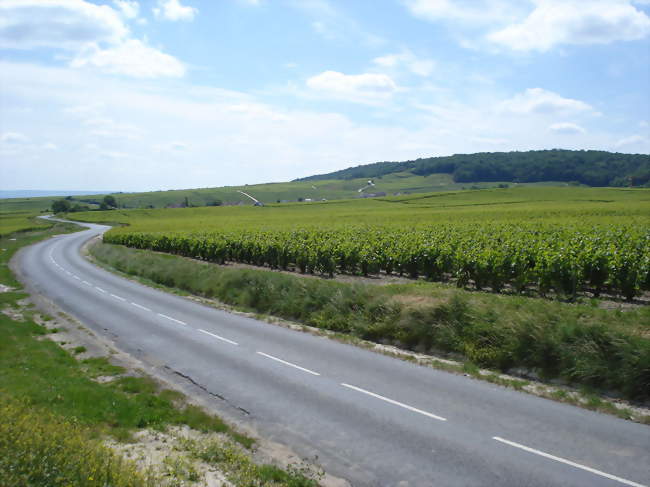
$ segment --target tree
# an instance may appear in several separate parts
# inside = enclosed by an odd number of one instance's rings
[[[71,205],[69,201],[65,199],[61,199],[61,200],[54,201],[52,204],[52,211],[55,213],[61,213],[68,212],[70,209]]]
[[[103,209],[113,208],[117,208],[117,202],[114,197],[115,196],[110,195],[106,195],[103,199],[103,203],[108,207]]]

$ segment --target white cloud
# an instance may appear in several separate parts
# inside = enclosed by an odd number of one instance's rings
[[[58,148],[59,147],[55,144],[50,142],[43,145],[43,149],[50,150],[57,150]]]
[[[412,15],[432,22],[443,21],[461,22],[468,24],[491,24],[495,22],[501,23],[514,18],[525,2],[514,2],[510,0],[403,0],[405,5]]]
[[[455,101],[453,95],[427,96],[430,106],[392,117],[397,112],[381,107],[386,117],[368,122],[356,122],[346,115],[321,110],[289,109],[283,106],[264,102],[252,95],[204,86],[195,86],[184,80],[163,84],[125,78],[108,78],[95,72],[0,61],[0,81],[4,98],[33,111],[3,111],[3,125],[13,132],[27,134],[35,142],[0,146],[0,174],[11,174],[0,180],[0,186],[34,188],[46,184],[52,188],[87,188],[88,181],[100,181],[102,187],[115,190],[145,190],[232,185],[285,180],[381,160],[404,160],[428,156],[500,150],[524,150],[554,147],[611,150],[625,135],[606,131],[607,117],[593,120],[588,133],[571,138],[547,129],[555,121],[580,121],[557,116],[552,119],[534,109],[514,118],[511,112],[497,109],[498,101],[487,93],[478,98]],[[621,151],[644,151],[650,144],[634,138]],[[111,136],[92,133],[119,127],[124,131]],[[41,145],[54,140],[60,149],[47,151]],[[138,137],[128,137],[129,126]]]
[[[399,53],[388,54],[374,59],[373,63],[380,67],[385,68],[394,69],[403,66],[409,71],[414,74],[425,77],[430,76],[434,70],[436,65],[435,61],[430,59],[418,58],[414,53],[409,50],[405,50]]]
[[[134,0],[113,0],[114,5],[118,8],[124,17],[128,19],[134,19],[138,17],[139,11],[139,3]]]
[[[307,85],[310,89],[323,95],[355,102],[366,103],[370,103],[385,100],[391,97],[397,89],[397,87],[392,78],[385,74],[369,73],[354,75],[348,75],[334,71],[326,71],[318,75],[312,77],[307,80]]]
[[[81,0],[4,0],[0,5],[0,48],[21,49],[33,49],[41,47],[47,47],[72,51],[73,55],[70,66],[75,68],[94,67],[104,72],[141,78],[170,77],[182,77],[185,73],[185,66],[176,58],[151,47],[139,40],[129,38],[129,31],[117,11],[107,5],[97,5]],[[139,4],[132,0],[113,0],[116,6],[125,18],[137,17]]]
[[[192,21],[198,12],[198,9],[194,7],[182,5],[180,0],[158,0],[158,6],[152,9],[156,18],[174,21]]]
[[[7,144],[18,144],[27,142],[28,138],[24,134],[16,132],[5,132],[0,135],[0,143]]]
[[[617,41],[629,41],[642,39],[650,34],[650,18],[642,11],[637,9],[627,0],[535,0],[536,8],[521,22],[515,23],[489,34],[487,38],[495,43],[517,51],[546,51],[558,45],[569,44],[577,45],[598,44],[605,44]]]
[[[556,93],[539,88],[530,88],[508,100],[503,101],[499,106],[499,110],[519,114],[565,115],[587,113],[596,114],[593,108],[588,104],[582,101],[569,98],[565,98]]]
[[[111,48],[102,49],[95,45],[89,47],[82,52],[71,62],[71,66],[76,68],[88,66],[97,68],[104,72],[141,78],[174,77],[182,77],[185,73],[185,66],[176,58],[148,46],[139,40],[132,39]]]
[[[572,135],[577,134],[583,134],[587,131],[581,126],[574,123],[566,122],[561,122],[555,123],[548,128],[553,132],[560,134]]]
[[[0,48],[31,49],[41,47],[51,47],[61,49],[76,49],[88,43],[107,42],[113,43],[118,42],[127,36],[128,30],[115,10],[105,5],[100,6],[81,0],[4,0],[0,5]]]

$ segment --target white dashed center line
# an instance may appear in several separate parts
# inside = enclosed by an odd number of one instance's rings
[[[423,415],[434,419],[442,421],[446,421],[446,418],[433,414],[405,404],[388,398],[380,395],[346,383],[341,383],[341,385],[345,387],[368,395],[384,401]]]
[[[95,289],[102,293],[106,294],[108,292],[99,287],[95,286]]]
[[[136,303],[132,302],[131,303],[132,305],[136,307],[145,311],[146,311],[150,312],[151,310],[150,309]]]
[[[81,282],[89,286],[91,286],[93,285],[89,282],[84,280]]]
[[[631,481],[585,466],[560,457],[555,456],[517,443],[498,437],[493,437],[493,439],[500,442],[546,458],[578,468],[586,471],[623,484],[635,487],[647,487],[641,484]]]
[[[111,297],[112,295],[112,297],[121,301],[126,301],[126,299],[122,297],[118,296],[114,294],[110,294]]]
[[[186,325],[188,324],[184,322],[171,317],[160,313],[157,313],[158,315],[159,316],[166,319],[182,325]]]
[[[78,276],[74,275],[72,277],[77,280],[81,280]]]
[[[238,345],[238,343],[236,342],[220,336],[209,332],[202,329],[198,329],[198,331],[211,336],[217,339],[233,345]]]
[[[292,363],[288,362],[278,358],[259,351],[258,350],[257,354],[261,355],[270,359],[291,367],[295,368],[302,371],[316,376],[320,376],[320,374]]]

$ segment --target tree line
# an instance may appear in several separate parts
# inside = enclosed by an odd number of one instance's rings
[[[455,182],[533,182],[552,181],[571,182],[593,186],[614,186],[618,187],[641,186],[650,186],[650,155],[614,153],[605,151],[585,150],[580,151],[553,149],[546,150],[519,152],[503,152],[467,154],[457,154],[452,156],[424,158],[401,162],[380,162],[350,168],[330,173],[303,178],[296,181],[336,179],[376,178],[396,172],[410,172],[415,175],[425,176],[437,173],[451,174]]]

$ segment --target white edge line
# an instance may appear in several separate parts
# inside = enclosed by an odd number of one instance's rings
[[[132,305],[136,307],[145,311],[147,311],[151,312],[151,309],[145,307],[136,303],[132,302],[131,303]]]
[[[311,370],[302,367],[292,363],[283,360],[273,356],[267,354],[263,352],[257,351],[256,353],[265,357],[283,364],[297,369],[302,371],[316,376],[320,376],[320,374]]]
[[[122,301],[126,301],[126,299],[117,295],[111,293],[110,296],[111,296],[117,299]]]
[[[95,286],[95,290],[96,289],[100,292],[105,294],[108,292],[103,289],[99,287]]]
[[[228,339],[215,334],[209,332],[202,329],[198,329],[198,331],[211,336],[215,338],[223,341],[236,346],[240,344],[236,342]]]
[[[157,315],[171,321],[175,322],[182,325],[186,325],[188,324],[184,322],[171,317],[160,313],[156,313],[159,314]]]
[[[502,438],[494,436],[493,439],[502,443],[521,449],[530,453],[536,454],[574,467],[621,483],[627,485],[635,487],[646,487],[645,485],[634,482],[582,465],[563,458],[552,455]]]
[[[341,385],[345,387],[371,396],[406,409],[426,416],[434,419],[442,421],[446,421],[446,418],[433,414],[405,404],[388,398],[372,392],[363,389],[346,383],[341,383]]]

